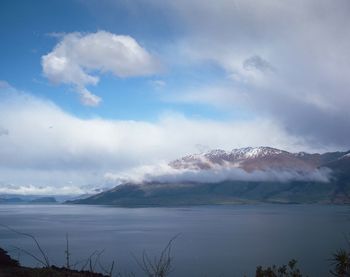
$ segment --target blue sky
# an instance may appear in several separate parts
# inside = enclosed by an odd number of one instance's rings
[[[164,62],[164,72],[157,73],[150,76],[140,76],[129,78],[119,78],[109,73],[101,75],[101,83],[93,90],[104,99],[102,104],[95,108],[85,107],[77,101],[77,97],[68,85],[54,85],[43,76],[42,67],[40,61],[42,56],[50,52],[60,39],[54,34],[71,32],[92,33],[102,30],[121,35],[128,35],[136,39],[147,49],[157,55],[163,55],[164,48],[171,48],[171,44],[183,31],[170,23],[171,19],[144,4],[140,7],[131,8],[127,0],[114,3],[106,1],[101,5],[95,1],[25,1],[4,1],[1,10],[1,33],[6,43],[2,43],[0,47],[2,64],[0,71],[2,79],[19,89],[50,99],[69,112],[85,117],[98,116],[110,118],[138,120],[155,120],[161,112],[175,110],[190,116],[217,118],[224,119],[227,115],[216,109],[211,107],[189,103],[173,103],[161,100],[159,94],[182,89],[188,85],[194,87],[206,82],[210,83],[223,76],[223,71],[211,64],[198,66],[184,65],[172,65]],[[160,80],[167,84],[167,88],[158,88],[153,83]],[[165,47],[157,47],[162,43]]]
[[[91,0],[33,1],[5,0],[0,2],[0,190],[37,191],[46,192],[58,187],[68,193],[78,192],[84,186],[114,185],[112,176],[117,176],[152,165],[165,163],[182,155],[217,148],[228,150],[241,147],[266,145],[291,151],[323,151],[349,149],[350,123],[349,95],[350,50],[350,3],[346,0],[277,1],[229,0],[208,1],[194,0]]]

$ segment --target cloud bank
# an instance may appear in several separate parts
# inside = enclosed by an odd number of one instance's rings
[[[130,36],[118,35],[103,31],[85,34],[79,33],[71,33],[63,35],[60,41],[51,52],[46,55],[42,56],[42,67],[44,75],[52,82],[56,84],[65,84],[72,85],[74,89],[80,96],[81,101],[84,105],[95,106],[101,102],[101,98],[89,91],[86,87],[89,85],[96,85],[99,81],[99,75],[104,74],[109,72],[118,77],[128,77],[152,75],[160,70],[160,63],[149,52],[139,45],[137,41]]]
[[[34,186],[63,187],[72,187],[72,193],[82,186],[91,185],[95,187],[113,186],[105,176],[109,173],[118,174],[145,165],[161,164],[191,153],[197,153],[199,145],[208,149],[222,148],[228,150],[248,145],[253,146],[267,145],[292,151],[308,151],[313,149],[300,137],[291,136],[281,127],[273,121],[260,119],[223,122],[213,120],[188,118],[180,114],[168,112],[159,115],[159,119],[153,122],[120,120],[107,120],[96,117],[88,119],[82,119],[64,111],[50,101],[11,89],[2,89],[0,107],[0,126],[8,131],[7,135],[0,136],[0,186],[11,185],[24,186],[29,184]]]
[[[165,58],[185,68],[191,67],[195,70],[207,65],[214,65],[223,71],[224,76],[200,85],[192,84],[175,89],[176,93],[169,98],[198,104],[213,105],[230,110],[237,108],[250,111],[258,116],[269,117],[283,125],[292,134],[308,138],[315,143],[336,145],[340,148],[349,148],[350,126],[350,89],[350,32],[349,1],[345,0],[334,1],[330,0],[289,0],[285,1],[271,0],[264,1],[246,0],[222,0],[214,1],[188,0],[168,1],[156,0],[152,1],[136,0],[133,5],[134,9],[147,7],[151,13],[157,11],[167,20],[167,24],[182,32],[171,41],[174,45],[168,46],[172,51]]]
[[[175,169],[167,164],[161,164],[154,166],[143,166],[127,172],[121,172],[117,174],[109,173],[105,174],[106,179],[117,184],[121,184],[130,182],[140,184],[154,182],[179,184],[188,182],[211,183],[230,181],[248,181],[252,182],[271,181],[279,182],[300,181],[305,181],[328,182],[331,176],[331,171],[326,168],[317,169],[306,172],[302,172],[295,170],[256,170],[252,172],[248,172],[238,167],[226,166],[217,166],[213,168],[204,170],[184,169]]]

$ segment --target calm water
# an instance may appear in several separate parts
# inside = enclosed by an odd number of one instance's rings
[[[152,255],[160,252],[172,236],[180,234],[174,243],[173,252],[175,269],[171,276],[234,276],[253,275],[256,265],[268,265],[274,263],[286,263],[289,259],[294,258],[300,261],[300,267],[311,276],[329,276],[328,271],[330,254],[338,248],[347,246],[345,237],[350,229],[350,207],[344,206],[292,205],[257,205],[175,208],[118,208],[87,206],[48,205],[0,205],[0,222],[18,230],[30,233],[36,236],[54,263],[64,264],[65,236],[68,232],[72,255],[71,259],[77,261],[86,258],[95,250],[105,250],[102,259],[106,263],[116,259],[119,271],[131,270],[142,276],[133,256],[140,259],[143,249]],[[0,246],[10,250],[15,246],[31,250],[34,244],[29,240],[0,227]],[[32,259],[22,254],[18,257],[25,265],[37,265]],[[14,258],[19,256],[13,251]]]

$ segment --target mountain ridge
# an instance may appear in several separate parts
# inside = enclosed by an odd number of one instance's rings
[[[350,151],[342,152],[328,152],[323,154],[315,153],[311,154],[304,152],[293,153],[275,148],[263,146],[258,147],[249,147],[234,149],[230,151],[226,151],[219,149],[214,150],[204,153],[188,155],[170,162],[169,165],[177,169],[185,168],[202,169],[207,169],[211,168],[212,164],[217,164],[221,165],[227,162],[238,167],[240,166],[247,171],[251,171],[258,168],[253,166],[252,168],[244,167],[244,163],[249,164],[252,160],[256,161],[260,159],[265,160],[273,158],[279,162],[288,160],[294,162],[298,161],[301,166],[307,166],[312,168],[316,168],[324,164],[333,160],[349,154]]]
[[[195,174],[210,173],[216,174],[220,169],[231,170],[240,170],[249,176],[258,173],[265,174],[270,171],[274,174],[297,173],[304,176],[328,170],[331,177],[325,181],[310,178],[300,179],[289,179],[285,181],[278,179],[263,179],[249,180],[229,179],[216,182],[183,180],[172,182],[152,180],[140,183],[124,183],[112,189],[90,197],[70,202],[76,204],[105,204],[127,206],[147,206],[158,205],[163,206],[217,204],[250,203],[266,202],[279,203],[336,203],[345,204],[350,203],[350,151],[340,152],[315,153],[311,154],[304,152],[293,153],[270,147],[247,147],[228,151],[217,149],[204,153],[188,155],[170,162],[168,165],[176,172],[190,172]]]

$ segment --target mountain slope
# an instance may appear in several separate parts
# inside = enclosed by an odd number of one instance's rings
[[[193,182],[186,180],[175,182],[159,182],[153,181],[141,184],[129,183],[118,186],[111,190],[83,199],[71,202],[79,204],[105,204],[125,206],[150,205],[192,205],[215,204],[267,202],[282,203],[350,203],[350,152],[337,152],[321,154],[293,153],[268,147],[253,148],[249,147],[241,149],[235,149],[229,152],[221,150],[216,150],[205,153],[186,156],[169,163],[170,167],[179,172],[190,171],[199,174],[225,168],[229,170],[239,169],[249,175],[258,172],[273,172],[274,174],[295,172],[302,176],[325,169],[330,172],[328,182],[309,179],[290,179],[283,181],[277,179],[248,181],[231,179],[218,182]]]
[[[217,183],[159,184],[151,184],[141,185],[129,184],[121,185],[112,190],[84,199],[67,203],[82,204],[96,204],[126,206],[166,206],[189,205],[224,204],[267,202],[274,203],[349,203],[348,199],[341,194],[336,197],[333,196],[338,194],[334,185],[330,183],[292,182],[285,183],[267,182],[249,182],[228,181]]]

